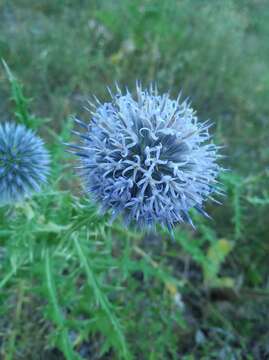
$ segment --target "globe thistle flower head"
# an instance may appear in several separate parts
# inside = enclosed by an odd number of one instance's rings
[[[45,149],[43,141],[30,130],[23,125],[7,122],[0,124],[0,205],[14,203],[20,201],[29,196],[33,193],[41,191],[41,185],[46,182],[47,176],[49,172],[49,155],[46,149]]]
[[[143,89],[140,84],[137,84],[135,97],[131,95],[128,90],[123,93],[117,85],[116,95],[110,92],[111,101],[103,104],[97,99],[92,103],[91,120],[88,124],[76,119],[81,128],[81,132],[73,132],[82,139],[79,145],[71,145],[72,151],[81,158],[80,172],[83,178],[86,190],[104,211],[111,210],[113,218],[119,214],[123,216],[126,224],[133,223],[139,227],[150,228],[160,224],[171,229],[178,223],[186,222],[193,224],[188,211],[193,208],[206,215],[203,209],[204,201],[214,193],[221,192],[218,188],[216,179],[221,167],[216,164],[218,147],[208,141],[210,137],[208,130],[211,125],[207,122],[201,123],[187,101],[180,102],[180,96],[175,100],[170,99],[169,94],[160,95],[157,89],[151,86],[149,90]]]

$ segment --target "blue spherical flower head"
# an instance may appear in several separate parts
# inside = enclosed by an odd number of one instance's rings
[[[195,208],[204,214],[203,205],[206,199],[211,197],[212,193],[219,191],[216,178],[220,170],[216,162],[217,158],[217,146],[208,141],[210,137],[208,130],[211,125],[207,122],[201,123],[187,101],[180,102],[180,96],[175,100],[170,99],[168,94],[160,95],[155,87],[145,91],[138,83],[135,96],[131,95],[128,90],[124,93],[117,87],[116,95],[111,94],[112,101],[102,104],[96,99],[93,106],[91,121],[88,125],[76,120],[83,130],[75,133],[83,139],[80,145],[71,145],[75,153],[82,159],[80,167],[86,190],[104,211],[111,210],[113,217],[121,214],[127,224],[134,223],[139,227],[152,228],[158,223],[171,229],[178,223],[187,222],[193,224],[188,213],[191,208]]]
[[[43,141],[30,130],[25,127],[24,125],[6,122],[7,123],[0,124],[0,205],[14,203],[22,200],[26,197],[30,196],[35,192],[39,192],[41,189],[41,185],[46,182],[46,179],[49,172],[49,155],[46,149],[45,149]]]

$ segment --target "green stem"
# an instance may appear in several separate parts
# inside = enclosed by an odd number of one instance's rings
[[[49,296],[52,307],[53,307],[55,319],[61,335],[61,340],[62,350],[65,355],[67,360],[75,360],[81,358],[76,354],[74,352],[72,346],[68,337],[68,333],[65,324],[65,320],[59,307],[56,290],[53,277],[52,270],[50,255],[49,251],[46,249],[45,256],[45,268],[46,282]]]
[[[0,283],[0,291],[12,277],[17,271],[17,268],[15,268],[11,270],[4,278]]]
[[[18,333],[20,325],[20,319],[22,311],[22,307],[24,298],[24,284],[23,282],[19,285],[18,289],[17,302],[16,309],[14,315],[14,321],[13,319],[14,328],[9,338],[7,355],[5,359],[7,360],[11,360],[14,358],[14,354],[16,349],[16,340]]]
[[[111,305],[109,301],[105,295],[101,290],[97,280],[94,273],[91,268],[89,261],[85,256],[77,237],[74,237],[74,241],[77,252],[81,263],[85,270],[87,277],[89,287],[93,290],[94,295],[100,306],[108,318],[115,331],[117,335],[122,349],[123,357],[126,359],[130,359],[131,357],[127,348],[124,336],[120,328],[120,325],[117,319],[111,311],[110,312]]]

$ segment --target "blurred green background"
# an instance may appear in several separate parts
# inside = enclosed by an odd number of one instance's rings
[[[31,109],[38,117],[50,119],[49,127],[60,133],[68,123],[69,114],[85,114],[82,109],[91,93],[103,100],[108,98],[106,87],[116,83],[134,90],[136,78],[146,85],[155,80],[161,92],[170,91],[175,98],[180,90],[184,97],[189,97],[201,120],[212,119],[216,125],[212,130],[216,142],[224,146],[222,152],[227,155],[222,164],[231,170],[222,177],[227,193],[222,206],[208,205],[208,210],[214,220],[199,220],[198,232],[194,233],[187,229],[177,229],[181,243],[180,248],[144,241],[147,250],[159,258],[166,257],[166,263],[172,272],[179,271],[183,262],[188,275],[189,291],[184,301],[187,305],[187,327],[175,334],[171,327],[168,334],[156,318],[147,329],[139,319],[127,328],[136,359],[269,359],[269,323],[268,319],[269,279],[268,265],[269,245],[269,58],[269,2],[265,0],[153,0],[77,1],[59,0],[1,0],[0,5],[0,55],[24,86],[25,96],[32,98]],[[13,108],[10,99],[10,88],[4,68],[0,72],[0,121],[13,119]],[[36,339],[36,355],[28,353],[22,344],[20,354],[13,359],[43,359],[44,343]],[[28,326],[27,335],[22,341],[31,347],[31,338],[36,331],[34,324]],[[212,287],[202,285],[203,280],[211,281],[212,273],[219,274]],[[208,270],[199,256],[201,251],[210,265]],[[61,358],[61,354],[51,353],[45,359]],[[151,325],[154,330],[147,340],[147,334]],[[199,297],[191,287],[200,288]],[[118,359],[110,355],[105,355],[104,359]],[[140,341],[134,337],[136,332],[140,333]],[[207,239],[197,245],[197,239]],[[166,341],[159,342],[162,333]],[[143,295],[137,290],[137,299]],[[156,346],[158,352],[150,351]],[[174,253],[169,255],[169,246]],[[31,322],[31,317],[23,320]],[[167,351],[165,342],[171,351]]]

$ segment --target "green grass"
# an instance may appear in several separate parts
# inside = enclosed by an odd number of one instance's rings
[[[0,121],[13,119],[37,130],[46,140],[53,159],[50,183],[43,193],[22,205],[0,208],[0,358],[5,360],[74,359],[139,359],[143,360],[180,359],[266,359],[269,355],[268,341],[269,329],[267,318],[269,300],[268,267],[269,148],[268,144],[269,84],[268,60],[269,14],[267,0],[250,1],[155,0],[79,1],[30,0],[12,1],[3,0],[0,4],[0,56],[4,61],[0,71]],[[106,86],[113,86],[115,81],[134,89],[137,78],[146,85],[156,80],[161,91],[170,90],[172,97],[182,90],[183,96],[189,97],[200,118],[213,120],[216,142],[225,145],[223,165],[231,170],[221,177],[227,193],[222,206],[207,204],[207,210],[214,220],[204,219],[193,213],[197,231],[182,226],[177,227],[174,240],[164,231],[149,235],[122,228],[120,221],[109,226],[107,217],[100,216],[82,193],[78,177],[74,174],[70,160],[60,143],[69,141],[73,124],[69,116],[74,113],[87,117],[82,108],[91,93],[104,100],[108,98]]]

